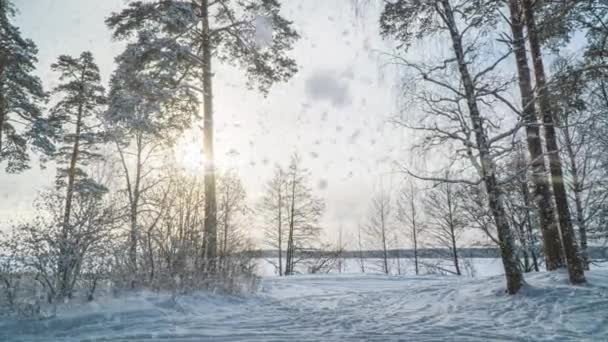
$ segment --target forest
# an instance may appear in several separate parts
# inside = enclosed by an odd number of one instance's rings
[[[271,172],[244,176],[251,169],[224,167],[215,151],[226,141],[217,139],[216,119],[225,113],[214,103],[227,67],[243,79],[243,87],[262,101],[278,89],[289,87],[305,70],[299,60],[313,58],[293,50],[307,36],[284,10],[288,0],[163,0],[123,1],[117,10],[105,14],[105,28],[122,50],[114,58],[108,83],[92,51],[56,55],[49,70],[40,70],[38,44],[24,35],[16,20],[29,14],[20,10],[23,0],[0,0],[0,178],[49,168],[54,173],[47,186],[38,190],[31,215],[10,217],[9,197],[20,198],[19,190],[0,198],[0,207],[7,210],[0,224],[0,315],[38,315],[46,306],[72,302],[91,302],[112,293],[117,296],[143,291],[186,294],[201,291],[239,295],[256,292],[265,281],[259,270],[262,262],[275,277],[300,277],[304,274],[347,273],[345,264],[351,263],[350,272],[395,275],[475,276],[474,256],[486,254],[500,258],[501,289],[506,297],[526,293],[527,279],[538,279],[538,273],[562,276],[569,289],[591,286],[587,274],[603,266],[608,229],[608,1],[597,0],[342,0],[356,27],[367,15],[387,48],[366,51],[392,76],[395,112],[382,121],[406,137],[399,149],[407,153],[390,161],[390,170],[383,176],[372,176],[373,190],[361,189],[365,211],[350,213],[359,224],[344,228],[326,220],[334,202],[325,200],[327,181],[308,165],[319,156],[304,143],[291,150],[288,157],[269,160]],[[250,177],[260,179],[262,191],[251,191]],[[197,160],[190,170],[177,160],[184,157]],[[312,90],[323,93],[332,87],[326,85]],[[358,131],[348,138],[356,141]]]

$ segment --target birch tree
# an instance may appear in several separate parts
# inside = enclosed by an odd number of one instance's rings
[[[495,7],[492,3],[473,1],[430,0],[415,2],[402,0],[385,4],[380,21],[381,31],[384,36],[396,39],[402,49],[407,49],[414,40],[420,40],[430,36],[447,38],[451,48],[451,56],[445,58],[435,66],[428,66],[423,63],[413,63],[399,55],[395,56],[395,63],[415,72],[421,81],[441,90],[441,94],[426,96],[423,100],[433,118],[446,117],[452,122],[452,126],[445,128],[437,126],[419,127],[434,135],[430,140],[432,144],[451,141],[461,146],[463,153],[474,167],[480,177],[479,181],[466,181],[470,184],[483,184],[487,195],[487,200],[496,228],[499,245],[507,282],[507,292],[514,295],[524,282],[515,251],[513,235],[507,219],[503,198],[503,194],[497,173],[496,156],[496,143],[517,131],[520,127],[515,127],[490,137],[488,126],[490,118],[482,113],[484,96],[490,95],[487,88],[496,89],[495,83],[486,79],[507,56],[473,70],[472,66],[479,50],[475,46],[476,39],[467,40],[468,36],[478,34],[482,35],[495,23]],[[458,85],[451,83],[445,77],[448,66],[457,72]]]
[[[458,241],[466,226],[466,222],[462,213],[462,204],[459,198],[455,193],[459,190],[456,185],[448,183],[441,183],[426,192],[424,199],[425,208],[425,212],[428,218],[427,225],[430,233],[441,246],[448,249],[453,262],[455,275],[461,275],[461,268],[458,251]]]
[[[391,195],[381,187],[372,198],[370,205],[366,223],[364,227],[367,241],[367,246],[375,249],[379,248],[381,254],[379,264],[383,273],[390,274],[389,259],[390,238],[393,236],[394,227],[392,221],[393,217]]]
[[[298,253],[313,248],[319,237],[321,231],[320,220],[325,209],[325,202],[314,194],[310,185],[310,171],[303,166],[302,158],[295,152],[291,157],[289,165],[286,171],[286,199],[285,203],[287,224],[286,247],[285,275],[293,275],[295,272],[295,266],[302,259],[298,257]]]
[[[420,234],[423,230],[423,226],[420,215],[418,212],[417,204],[418,196],[416,196],[417,189],[414,186],[411,180],[409,188],[402,188],[397,199],[397,219],[402,227],[407,227],[411,241],[414,255],[415,274],[419,276],[419,265],[418,250],[420,238]]]
[[[164,79],[171,89],[188,89],[195,92],[202,98],[203,116],[203,142],[205,158],[205,189],[204,254],[212,261],[217,255],[217,210],[214,153],[214,129],[213,92],[214,62],[220,62],[238,66],[244,70],[250,86],[256,86],[263,93],[267,92],[273,83],[289,80],[297,70],[295,63],[286,53],[291,49],[298,35],[293,29],[291,23],[280,15],[280,3],[275,0],[261,0],[242,2],[199,0],[158,0],[149,2],[133,1],[121,12],[112,14],[105,22],[112,29],[114,38],[129,41],[125,54],[130,55],[138,71],[154,76],[149,79]]]
[[[264,224],[264,230],[265,244],[270,247],[278,251],[278,259],[275,267],[279,276],[283,276],[284,272],[283,263],[284,245],[286,240],[285,233],[287,225],[286,206],[287,200],[286,175],[281,166],[277,165],[274,169],[274,173],[273,178],[266,183],[265,187],[264,194],[258,206],[258,211],[263,216]],[[274,265],[274,261],[269,261]]]

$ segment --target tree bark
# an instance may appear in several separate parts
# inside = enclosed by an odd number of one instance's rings
[[[545,141],[547,148],[547,152],[549,159],[549,163],[558,216],[563,249],[567,264],[570,282],[573,284],[580,284],[585,282],[584,270],[581,263],[568,205],[566,192],[561,163],[555,130],[554,117],[552,112],[550,100],[547,87],[543,60],[542,57],[541,47],[536,25],[533,4],[531,0],[523,0],[526,25],[528,29],[528,39],[531,49],[536,81],[537,94],[544,125]]]
[[[534,95],[531,83],[531,77],[525,45],[524,26],[521,9],[518,0],[509,0],[509,4],[511,17],[512,43],[516,59],[523,114],[522,118],[526,125],[526,135],[528,151],[531,159],[532,173],[532,181],[535,186],[534,198],[539,215],[545,258],[545,264],[548,271],[552,271],[564,266],[560,251],[561,245],[552,196],[549,186],[549,181],[546,168],[540,133],[539,123],[536,117],[536,108],[534,102]]]
[[[205,164],[204,177],[205,199],[204,234],[204,248],[205,258],[208,262],[209,270],[213,271],[215,261],[217,254],[217,218],[216,185],[214,159],[213,117],[212,60],[212,48],[210,38],[209,0],[201,0],[202,42],[202,49],[203,73],[202,77],[203,87],[204,126],[203,127]]]
[[[521,190],[523,198],[524,205],[526,209],[526,227],[525,237],[528,242],[527,244],[533,264],[534,270],[537,272],[539,272],[538,262],[535,250],[534,251],[535,241],[532,231],[532,219],[530,214],[531,210],[530,196],[529,193],[527,177],[524,175],[523,179],[521,183]]]
[[[448,28],[451,37],[452,45],[457,61],[463,87],[465,92],[469,114],[475,136],[481,162],[481,174],[488,196],[488,204],[496,224],[501,254],[507,285],[507,293],[516,294],[523,284],[523,278],[514,249],[514,242],[506,216],[503,200],[503,194],[497,182],[495,162],[490,154],[489,145],[485,133],[481,116],[476,100],[476,92],[467,64],[462,43],[462,37],[458,29],[449,0],[440,0],[443,11],[437,9]]]

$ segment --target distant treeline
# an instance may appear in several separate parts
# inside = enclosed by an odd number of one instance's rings
[[[500,258],[500,252],[498,248],[483,248],[459,248],[458,252],[461,257],[470,258]],[[382,258],[384,252],[380,250],[366,250],[364,251],[345,251],[339,254],[343,258]],[[418,258],[444,258],[451,257],[450,250],[442,248],[426,248],[418,250]],[[591,259],[608,259],[608,247],[589,247],[588,252]],[[414,250],[410,249],[393,249],[388,251],[389,257],[394,258],[400,257],[403,258],[414,258]],[[314,258],[336,253],[332,252],[313,250],[308,251],[302,251],[295,253],[301,257],[304,256]],[[269,258],[278,258],[278,251],[274,250],[261,250],[256,252],[256,257]]]

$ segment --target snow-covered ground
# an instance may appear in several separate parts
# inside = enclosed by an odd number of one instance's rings
[[[231,297],[203,294],[173,298],[168,295],[142,293],[125,298],[105,300],[75,307],[59,309],[54,317],[36,321],[5,319],[0,322],[0,341],[493,341],[608,341],[608,269],[598,269],[588,273],[589,284],[582,287],[567,286],[565,273],[540,273],[527,275],[527,284],[522,293],[511,297],[503,293],[503,277],[472,278],[445,276],[387,276],[376,274],[341,274],[264,278],[257,294],[244,297]]]

